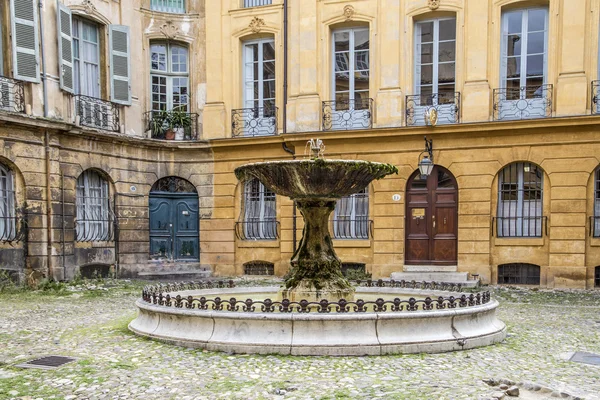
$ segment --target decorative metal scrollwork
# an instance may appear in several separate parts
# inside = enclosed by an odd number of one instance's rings
[[[161,179],[154,183],[151,189],[151,192],[158,192],[181,193],[197,193],[197,191],[193,184],[186,180],[175,176],[169,176]]]

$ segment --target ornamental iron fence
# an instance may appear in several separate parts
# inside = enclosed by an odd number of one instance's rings
[[[441,93],[413,95],[406,96],[406,126],[419,126],[441,124],[455,124],[460,123],[460,104],[461,96],[459,92],[453,92],[449,93]],[[436,120],[433,121],[432,109],[436,111]]]
[[[106,100],[83,95],[75,95],[74,98],[76,115],[80,118],[80,125],[88,127],[115,132],[120,132],[120,110],[118,105]]]
[[[546,118],[552,116],[553,97],[553,85],[548,84],[537,86],[529,86],[513,88],[501,88],[493,90],[493,116],[494,120],[514,120],[538,118]]]
[[[24,87],[24,82],[5,77],[0,75],[0,111],[4,111],[20,113],[25,113]]]
[[[370,129],[373,123],[372,119],[373,113],[373,99],[369,98],[363,98],[359,99],[351,99],[327,101],[322,102],[322,128],[324,131],[335,130],[345,130]]]
[[[151,111],[145,113],[146,123],[146,130],[151,138],[164,140],[189,141],[198,139],[198,114],[175,110],[171,111],[163,111]]]
[[[278,107],[258,107],[254,108],[232,109],[232,137],[246,137],[263,136],[276,135],[278,131],[277,121]]]

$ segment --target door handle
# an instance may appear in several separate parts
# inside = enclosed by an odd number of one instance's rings
[[[436,225],[436,221],[435,216],[432,216],[433,227],[434,233],[435,231]]]

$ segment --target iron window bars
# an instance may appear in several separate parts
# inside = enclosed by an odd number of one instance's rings
[[[425,95],[410,95],[406,96],[406,126],[421,126],[430,124],[429,117],[431,110],[437,111],[437,124],[456,124],[460,122],[460,102],[461,98],[459,92],[448,92],[446,93],[437,93]]]
[[[274,264],[270,262],[262,261],[251,261],[243,264],[244,270],[244,275],[274,275]]]
[[[524,263],[515,263],[511,264],[498,265],[498,284],[513,284],[536,285],[540,285],[540,267],[536,265]]]
[[[334,239],[368,239],[372,237],[373,225],[373,221],[369,219],[369,193],[367,187],[359,192],[342,198],[338,200],[333,215],[331,230]]]
[[[547,231],[547,217],[543,216],[543,170],[535,164],[526,162],[519,162],[508,165],[500,172],[498,182],[499,183],[497,216],[495,217],[496,227],[498,237],[541,237],[544,225]]]
[[[24,86],[24,82],[5,77],[0,75],[0,111],[4,111],[21,113],[25,113]]]
[[[276,135],[278,131],[277,122],[278,107],[258,107],[254,108],[232,109],[232,137],[250,137]]]
[[[185,13],[186,9],[185,8],[185,0],[151,0],[151,9],[155,11],[165,12],[170,13]]]
[[[369,98],[361,98],[359,99],[349,99],[326,101],[322,102],[322,128],[324,131],[333,130],[344,130],[369,129],[372,127],[373,103],[373,99]]]
[[[595,272],[594,285],[596,287],[600,287],[600,266],[598,266],[595,268]]]
[[[267,220],[238,221],[235,225],[235,229],[236,237],[240,240],[276,240],[280,238],[280,222],[273,219]]]
[[[279,234],[278,229],[279,223],[276,219],[276,194],[264,186],[258,179],[254,178],[245,182],[244,187],[243,212],[242,210],[243,220],[236,223],[236,234],[239,240],[275,240],[279,238]]]
[[[243,0],[243,6],[244,8],[262,6],[266,5],[270,5],[272,4],[272,0]]]
[[[15,197],[14,182],[12,172],[6,167],[0,164],[0,243],[7,243],[18,242],[25,239],[27,231],[26,216],[26,212],[24,208],[18,210],[15,205]]]
[[[189,113],[181,111],[151,111],[145,113],[147,130],[150,134],[150,137],[154,139],[171,140],[198,140],[198,113]]]
[[[112,102],[84,95],[74,95],[76,115],[80,117],[80,124],[88,127],[116,132],[120,132],[120,110],[118,106]]]
[[[590,237],[600,237],[600,166],[594,173],[594,212],[593,216],[590,216]]]
[[[599,104],[600,102],[600,80],[596,80],[591,82],[591,91],[592,95],[591,102],[591,113],[594,114],[599,114],[600,112]]]
[[[537,118],[544,118],[552,116],[553,95],[553,84],[544,84],[537,86],[528,86],[517,88],[501,88],[493,90],[493,117],[495,121],[504,120],[517,120]]]
[[[76,218],[75,222],[76,230],[76,239],[78,242],[111,241],[114,239],[114,235],[116,220],[113,207],[111,205],[108,186],[108,182],[94,170],[86,170],[81,174],[77,180],[76,191]]]

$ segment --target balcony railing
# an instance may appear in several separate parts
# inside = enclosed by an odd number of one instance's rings
[[[494,89],[493,94],[493,112],[494,120],[514,120],[540,118],[552,117],[553,91],[553,85],[549,84],[516,88],[508,88]]]
[[[499,237],[540,237],[548,235],[548,216],[515,216],[513,217],[492,217],[492,229],[496,228],[496,236]]]
[[[280,222],[275,220],[257,220],[255,221],[244,221],[236,222],[235,229],[236,236],[240,240],[275,240],[279,238],[279,228]]]
[[[198,140],[198,114],[179,111],[150,111],[145,114],[146,118],[147,126],[146,130],[152,139],[175,140]]]
[[[373,103],[373,99],[369,98],[364,99],[342,100],[322,102],[322,113],[323,117],[322,124],[323,130],[344,130],[367,129],[372,128]]]
[[[277,119],[278,107],[261,107],[259,108],[254,108],[232,109],[232,133],[233,137],[253,136],[262,136],[277,135]]]
[[[336,219],[332,219],[330,231],[332,232],[334,240],[335,239],[365,240],[373,237],[373,220],[363,219],[347,219],[340,218]]]
[[[185,13],[185,0],[151,0],[151,10],[169,13]]]
[[[591,110],[592,114],[600,114],[600,80],[595,80],[597,81],[592,81],[591,86],[592,99],[591,104]]]
[[[243,0],[243,7],[247,8],[250,7],[255,7],[259,6],[270,5],[272,4],[272,0]]]
[[[83,95],[74,95],[76,115],[80,118],[80,125],[92,128],[106,130],[116,132],[120,132],[120,113],[119,106],[109,101]]]
[[[438,93],[426,95],[412,95],[406,96],[406,126],[417,126],[441,124],[455,124],[460,122],[460,92],[453,93]],[[435,109],[435,113],[431,112]]]
[[[5,77],[0,75],[0,111],[5,111],[21,113],[25,113],[24,88],[24,82]]]

